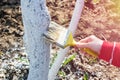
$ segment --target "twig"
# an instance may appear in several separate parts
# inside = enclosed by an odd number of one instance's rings
[[[102,33],[100,34],[105,41],[107,41],[107,40],[103,34]]]

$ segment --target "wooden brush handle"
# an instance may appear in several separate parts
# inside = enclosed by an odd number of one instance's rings
[[[88,48],[83,48],[84,51],[90,55],[94,57],[98,57],[98,53],[97,53],[94,51]]]

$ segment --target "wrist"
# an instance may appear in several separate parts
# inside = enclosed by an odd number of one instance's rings
[[[98,56],[101,52],[101,51],[104,41],[102,39],[100,42],[99,40],[98,49]]]

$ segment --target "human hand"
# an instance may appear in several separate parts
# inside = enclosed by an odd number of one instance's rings
[[[79,48],[88,48],[98,53],[99,55],[103,42],[104,41],[100,39],[93,35],[92,35],[90,36],[89,36],[83,39],[76,43],[76,46]]]

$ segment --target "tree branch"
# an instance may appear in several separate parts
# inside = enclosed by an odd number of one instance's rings
[[[58,54],[58,55],[56,59],[49,72],[49,77],[48,75],[49,80],[54,80],[58,72],[65,57],[65,56],[69,50],[69,47],[68,47],[64,49],[60,49],[57,54]],[[84,0],[77,0],[75,6],[75,7],[71,21],[68,29],[71,33],[72,32],[73,35],[75,32],[80,18],[84,4]]]

